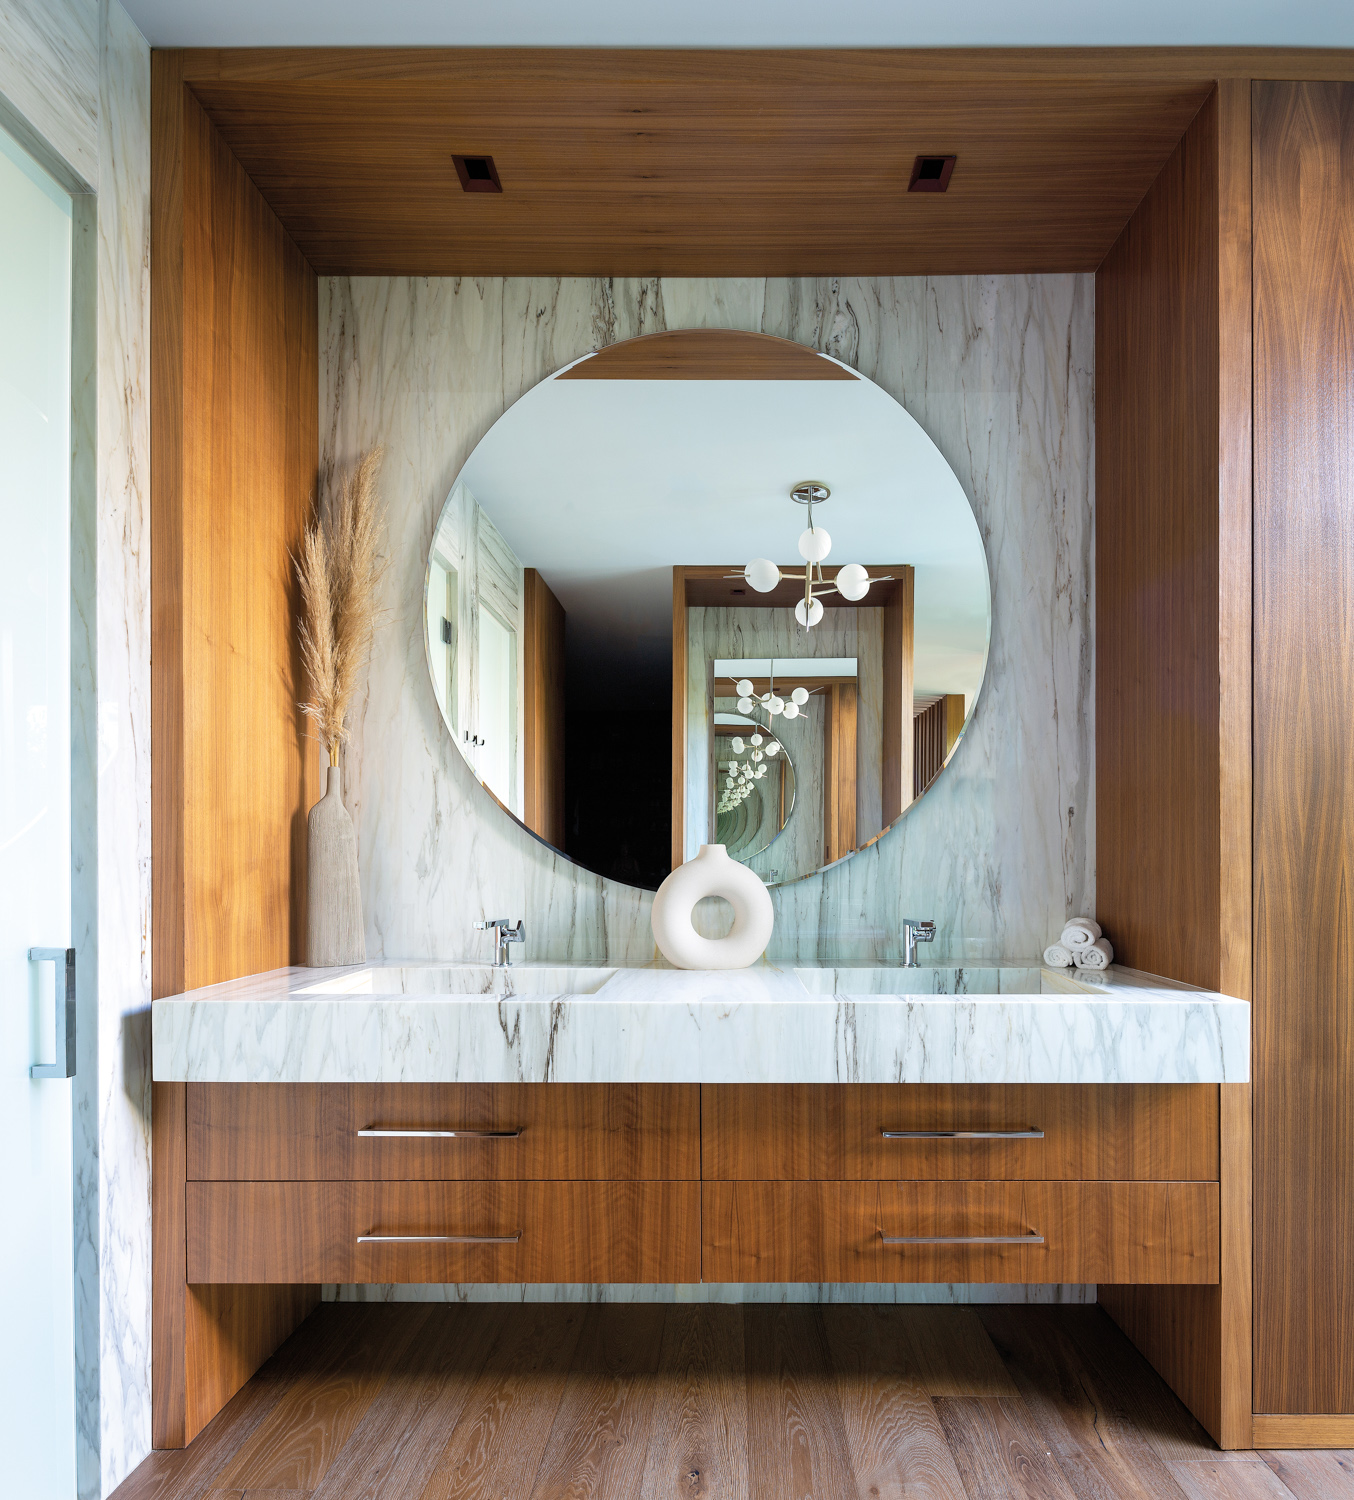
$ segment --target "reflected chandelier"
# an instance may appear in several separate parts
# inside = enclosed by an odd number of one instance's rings
[[[864,598],[872,581],[890,581],[886,579],[872,580],[862,565],[852,562],[841,567],[832,581],[825,580],[821,564],[831,550],[830,533],[814,525],[813,506],[829,499],[831,492],[827,485],[807,480],[798,484],[789,492],[793,500],[808,507],[808,525],[799,538],[798,549],[806,564],[804,573],[784,572],[767,558],[756,558],[748,563],[742,575],[749,586],[760,593],[770,593],[784,579],[804,582],[804,597],[795,604],[794,613],[801,626],[809,630],[822,619],[824,608],[821,597],[836,592],[854,603]]]

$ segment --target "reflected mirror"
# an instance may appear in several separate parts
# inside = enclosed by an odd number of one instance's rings
[[[990,626],[989,576],[979,531],[961,485],[925,432],[889,394],[836,360],[780,339],[717,330],[640,337],[582,358],[525,393],[483,437],[454,483],[432,537],[426,580],[425,633],[434,694],[449,733],[487,792],[537,836],[591,871],[649,889],[705,842],[720,842],[771,885],[804,877],[872,842],[924,794],[960,743],[984,678]]]

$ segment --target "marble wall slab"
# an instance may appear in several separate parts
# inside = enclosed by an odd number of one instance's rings
[[[902,917],[935,917],[937,963],[1037,955],[1070,911],[1094,907],[1092,565],[1093,279],[1087,275],[931,278],[675,280],[333,278],[320,281],[322,461],[345,463],[374,443],[385,443],[391,565],[369,680],[356,714],[345,775],[356,823],[371,956],[474,957],[481,947],[471,923],[484,915],[524,916],[530,959],[636,962],[653,958],[648,895],[576,869],[493,807],[447,736],[428,677],[421,635],[424,564],[439,511],[466,456],[504,408],[545,375],[596,346],[666,328],[718,326],[780,334],[841,358],[897,396],[943,451],[975,508],[993,576],[993,631],[987,682],[953,764],[920,805],[874,847],[823,873],[773,892],[778,918],[770,952],[773,959],[897,961]]]
[[[100,61],[100,29],[106,5],[99,0],[6,0],[0,11],[0,119],[31,149],[35,138],[56,152],[67,169],[67,185],[95,190],[99,181]]]
[[[148,45],[118,0],[101,5],[98,231],[97,668],[98,738],[98,920],[99,1492],[108,1496],[151,1449],[150,1019],[151,824],[150,709],[150,391],[149,387],[150,57]]]

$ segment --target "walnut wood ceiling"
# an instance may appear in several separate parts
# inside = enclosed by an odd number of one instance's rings
[[[535,275],[849,275],[1092,270],[1099,264],[1209,92],[1216,70],[1185,54],[1078,52],[755,52],[306,49],[167,53],[316,271],[323,274]],[[947,194],[907,194],[907,182],[917,153],[956,153],[959,161]],[[502,195],[463,193],[451,158],[455,152],[492,154],[504,187]]]

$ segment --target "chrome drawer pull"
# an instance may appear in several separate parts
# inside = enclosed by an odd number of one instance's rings
[[[1026,1127],[1007,1130],[897,1130],[881,1129],[880,1134],[885,1139],[938,1139],[1044,1139],[1044,1133],[1040,1128]]]
[[[1043,1245],[1046,1239],[1036,1232],[1013,1236],[890,1236],[880,1231],[882,1243],[886,1245],[980,1245],[1003,1244]]]
[[[516,1139],[522,1135],[522,1127],[498,1130],[467,1128],[445,1129],[421,1127],[401,1128],[372,1128],[359,1129],[357,1135],[361,1138],[420,1138],[443,1139],[463,1138],[470,1139]]]
[[[370,1234],[357,1237],[357,1244],[400,1244],[423,1243],[448,1244],[515,1244],[521,1239],[520,1231],[506,1235],[396,1235]]]

